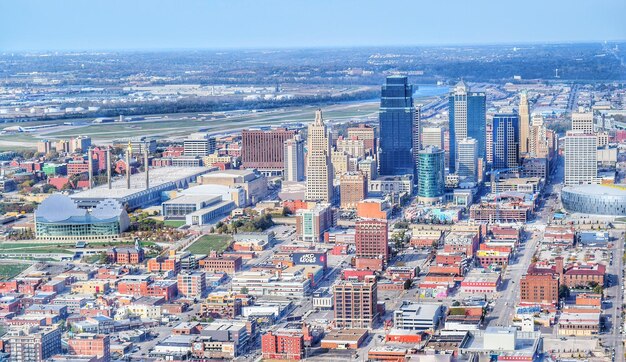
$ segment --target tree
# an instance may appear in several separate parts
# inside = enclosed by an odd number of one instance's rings
[[[250,292],[249,291],[247,287],[242,287],[240,292],[242,292],[240,293],[246,295]]]
[[[561,285],[559,288],[559,292],[558,292],[560,300],[561,299],[565,299],[569,298],[570,294],[570,288],[565,285]]]
[[[107,253],[103,252],[101,254],[100,252],[98,259],[98,263],[103,264],[109,263],[108,262],[108,257]]]

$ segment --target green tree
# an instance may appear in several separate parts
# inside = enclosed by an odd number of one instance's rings
[[[240,293],[246,295],[250,292],[249,291],[247,287],[242,287],[240,292],[242,292]]]
[[[561,285],[559,288],[559,298],[561,299],[565,299],[569,298],[570,294],[570,288],[565,285]]]

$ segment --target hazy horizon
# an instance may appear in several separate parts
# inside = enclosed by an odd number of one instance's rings
[[[626,1],[612,0],[602,2],[529,0],[519,4],[478,0],[471,2],[428,3],[409,1],[380,2],[374,1],[358,1],[334,2],[327,0],[305,3],[282,0],[255,1],[233,0],[228,2],[139,0],[128,2],[122,0],[94,1],[69,0],[59,3],[42,0],[9,0],[0,2],[0,52],[105,51],[233,50],[334,48],[507,45],[616,42],[626,41],[626,25],[620,17],[626,13]]]

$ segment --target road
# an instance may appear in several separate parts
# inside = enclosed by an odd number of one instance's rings
[[[623,260],[624,250],[624,235],[623,233],[618,237],[612,256],[612,264],[609,265],[607,275],[610,280],[611,286],[605,289],[606,296],[611,302],[610,308],[604,311],[605,315],[610,321],[607,325],[611,333],[604,334],[601,339],[606,347],[608,345],[615,354],[613,360],[622,360],[624,355],[622,328],[624,322],[621,311],[624,301],[624,264]]]
[[[554,197],[548,197],[545,201],[541,201],[539,208],[535,214],[535,220],[525,226],[526,230],[522,235],[523,240],[520,245],[517,255],[517,261],[509,264],[502,280],[501,295],[495,301],[488,323],[493,326],[507,326],[511,325],[515,306],[519,300],[519,285],[521,277],[524,275],[543,237],[546,225],[550,222],[553,214],[553,210],[557,209],[559,203],[558,196]],[[560,185],[563,179],[563,163],[558,159],[556,168],[549,182],[545,187],[545,194],[559,193]]]

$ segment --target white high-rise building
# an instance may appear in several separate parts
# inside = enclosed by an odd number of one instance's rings
[[[529,129],[530,123],[529,104],[527,94],[524,90],[520,95],[519,113],[519,133],[520,137],[519,144],[519,155],[525,154],[529,152]]]
[[[305,173],[304,150],[304,142],[298,134],[295,137],[284,142],[284,180],[287,181],[299,182],[304,180]]]
[[[460,177],[464,177],[466,181],[476,181],[478,173],[478,159],[477,155],[478,153],[476,140],[470,138],[466,138],[458,142],[458,154],[456,166],[456,172]]]
[[[444,149],[444,145],[443,134],[442,128],[438,127],[423,127],[422,130],[422,147],[434,146],[440,149]]]
[[[331,136],[329,131],[323,121],[321,110],[317,110],[315,117],[315,121],[308,126],[307,158],[306,183],[305,199],[309,201],[321,201],[331,203],[333,202],[333,178],[334,174],[331,159]]]
[[[582,132],[583,131],[568,131],[565,138],[565,185],[593,184],[597,182],[597,140],[595,135]]]
[[[215,152],[216,146],[216,141],[214,137],[210,137],[207,133],[192,133],[183,143],[185,156],[206,156],[211,154]]]
[[[572,131],[581,131],[584,133],[590,134],[594,133],[594,124],[593,113],[589,112],[579,112],[575,113],[572,113]]]
[[[543,117],[539,114],[533,114],[532,117],[529,138],[529,147],[528,151],[531,157],[540,158],[545,158],[548,156],[549,148],[547,137],[547,130],[544,124]]]

